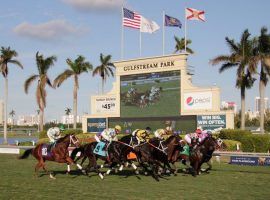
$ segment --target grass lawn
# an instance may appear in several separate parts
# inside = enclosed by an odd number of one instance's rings
[[[0,199],[82,199],[113,199],[117,200],[124,199],[132,200],[141,199],[178,199],[246,199],[269,199],[270,193],[270,167],[235,166],[224,163],[220,164],[214,162],[213,170],[208,174],[201,175],[195,178],[178,172],[178,176],[167,176],[161,179],[160,182],[156,182],[151,176],[135,175],[128,169],[118,174],[107,175],[103,181],[94,172],[87,176],[75,172],[70,175],[65,175],[66,165],[51,162],[47,163],[47,167],[51,170],[55,171],[57,180],[53,180],[43,173],[40,173],[41,177],[35,177],[33,172],[36,161],[31,157],[25,160],[18,160],[16,155],[8,155],[0,154],[0,158],[1,162],[0,167]]]

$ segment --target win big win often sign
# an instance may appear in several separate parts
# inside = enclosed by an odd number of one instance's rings
[[[197,126],[201,126],[204,129],[212,130],[220,128],[226,128],[226,115],[198,115],[197,118]]]

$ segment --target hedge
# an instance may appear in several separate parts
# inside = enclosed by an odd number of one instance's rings
[[[66,129],[68,130],[64,130],[62,134],[61,132],[62,135],[70,134],[74,134],[76,135],[81,134],[84,132],[80,129]],[[45,130],[39,133],[39,139],[46,138],[47,138],[47,131]]]
[[[225,129],[226,130],[221,130],[219,137],[222,139],[233,140],[241,142],[241,147],[242,151],[247,152],[268,152],[268,151],[270,148],[270,135],[265,135],[253,134],[249,131]]]
[[[224,139],[223,141],[224,145],[223,146],[223,150],[228,151],[236,151],[237,149],[237,143],[239,146],[240,150],[242,150],[242,146],[241,142],[232,140],[228,140]]]

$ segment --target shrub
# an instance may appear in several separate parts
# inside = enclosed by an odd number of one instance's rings
[[[227,139],[232,140],[241,141],[242,138],[249,135],[253,135],[252,134],[250,131],[235,129],[237,130],[229,129],[224,129],[220,131],[219,136],[222,139]]]
[[[84,132],[80,129],[68,129],[63,131],[63,135],[70,134],[75,134],[76,135],[81,134]]]
[[[44,130],[40,132],[39,133],[39,139],[46,138],[47,138],[47,132],[48,131]]]
[[[242,149],[242,145],[239,141],[229,140],[223,140],[224,146],[223,150],[230,151],[236,151],[237,149],[237,144],[239,144],[240,150]]]

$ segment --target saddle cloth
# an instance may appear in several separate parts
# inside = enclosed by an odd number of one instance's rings
[[[104,147],[105,147],[106,144],[105,143],[101,141],[101,142],[98,143],[93,151],[95,154],[102,156],[107,157],[108,154]]]
[[[190,149],[188,145],[186,145],[183,147],[183,151],[180,152],[180,154],[184,154],[185,155],[190,156]]]
[[[54,143],[50,143],[52,144],[43,144],[41,150],[42,156],[46,158],[46,157],[49,158],[53,157],[52,149],[54,148]]]

